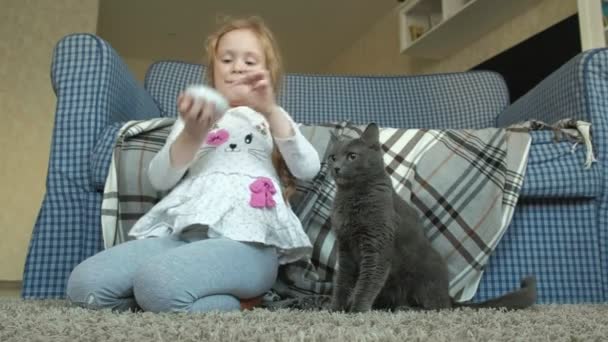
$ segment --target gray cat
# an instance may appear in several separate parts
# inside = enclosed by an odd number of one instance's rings
[[[372,309],[440,309],[462,306],[520,309],[533,305],[536,300],[536,280],[534,276],[526,277],[521,283],[521,288],[500,297],[480,303],[457,304],[450,297],[448,291],[448,271],[446,262],[432,246],[424,235],[422,226],[415,210],[399,197],[393,189],[390,178],[384,167],[378,128],[373,122],[365,130],[360,138],[337,142],[329,158],[330,171],[337,185],[337,189],[331,221],[336,234],[339,266],[330,305],[333,311],[362,312]]]

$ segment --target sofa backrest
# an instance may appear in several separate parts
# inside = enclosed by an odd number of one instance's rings
[[[508,92],[503,78],[498,73],[483,71],[413,76],[346,76],[291,74],[286,75],[278,101],[293,117],[295,121],[305,123],[318,123],[345,120],[350,120],[358,124],[363,124],[373,121],[384,127],[434,128],[479,128],[495,126],[495,118],[509,103]],[[146,74],[145,87],[157,102],[164,116],[172,117],[176,115],[176,99],[180,91],[190,84],[202,82],[205,66],[174,61],[161,61],[152,65]]]

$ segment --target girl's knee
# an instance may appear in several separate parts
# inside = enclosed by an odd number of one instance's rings
[[[138,308],[132,297],[124,294],[120,295],[122,287],[125,287],[124,284],[112,284],[112,275],[104,274],[97,269],[88,266],[87,263],[81,263],[74,268],[68,279],[66,287],[66,297],[72,304],[92,309],[102,309],[109,308],[115,310],[134,310]],[[119,281],[126,281],[122,279]]]
[[[222,307],[239,307],[234,302],[241,298],[253,298],[261,295],[270,289],[276,280],[278,265],[278,260],[273,249],[267,249],[237,242],[217,239],[192,243],[168,253],[152,258],[136,270],[133,282],[133,293],[138,304],[145,310],[155,312],[180,312],[199,311],[204,307],[213,307],[218,305],[211,303],[219,298],[215,298],[207,304],[204,299],[218,294],[229,295],[236,299],[229,301],[221,301]]]
[[[189,290],[185,288],[183,283],[179,283],[179,278],[171,277],[162,277],[154,267],[144,267],[137,272],[134,283],[134,297],[141,308],[146,311],[155,312],[198,312],[221,311],[231,311],[240,310],[240,302],[238,298],[230,295],[214,295],[199,297],[195,295],[195,289]]]
[[[97,309],[103,308],[102,299],[103,296],[100,293],[98,274],[85,267],[81,264],[78,264],[71,273],[67,282],[66,291],[66,297],[73,304],[90,308]]]
[[[133,291],[135,299],[141,308],[146,311],[157,312],[197,312],[220,311],[232,311],[240,309],[240,300],[234,296],[226,294],[216,295],[211,293],[207,294],[199,288],[189,288],[190,281],[186,281],[180,276],[170,272],[165,271],[162,263],[152,263],[141,267],[135,275]]]
[[[135,275],[133,285],[133,292],[136,300],[140,307],[146,311],[157,312],[175,312],[188,311],[193,301],[187,299],[187,291],[181,291],[182,288],[174,276],[168,276],[158,269],[157,265],[149,264],[140,267]]]

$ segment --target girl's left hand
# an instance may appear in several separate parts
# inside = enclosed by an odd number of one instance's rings
[[[277,106],[270,76],[268,70],[254,71],[245,75],[241,78],[231,84],[232,90],[229,95],[228,100],[231,106],[247,106],[266,116],[270,115]]]

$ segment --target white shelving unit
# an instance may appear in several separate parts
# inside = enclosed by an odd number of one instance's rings
[[[533,6],[541,0],[407,0],[399,8],[400,52],[404,54],[431,59],[442,59],[479,38],[496,27]]]
[[[602,6],[602,0],[577,0],[577,5],[579,21],[579,25],[582,48],[583,51],[590,49],[604,47],[606,46],[606,30],[603,23]]]

